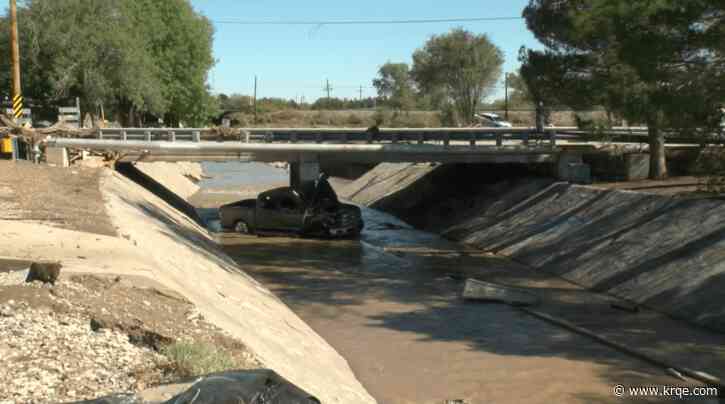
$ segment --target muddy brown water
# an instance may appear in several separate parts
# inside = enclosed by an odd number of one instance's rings
[[[386,214],[365,209],[366,228],[360,240],[314,240],[294,238],[262,238],[219,232],[216,239],[242,268],[274,292],[346,358],[359,380],[380,403],[442,403],[446,400],[463,400],[467,403],[618,403],[629,401],[614,396],[614,385],[695,385],[693,381],[679,381],[658,368],[505,305],[469,303],[460,299],[463,275],[543,288],[548,293],[564,296],[560,303],[570,299],[588,300],[573,286],[527,275],[518,264],[470,250],[432,234],[418,231]],[[193,201],[214,230],[217,205],[239,198],[216,190],[198,194]],[[657,330],[641,329],[645,343],[655,337]],[[662,398],[651,398],[649,402],[659,402]],[[631,402],[648,402],[633,398]]]

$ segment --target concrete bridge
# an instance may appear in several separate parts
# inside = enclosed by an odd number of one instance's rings
[[[107,152],[117,152],[120,156],[119,161],[286,161],[290,163],[291,184],[295,185],[313,181],[319,175],[321,163],[374,164],[386,162],[487,163],[515,163],[524,164],[549,163],[557,167],[556,174],[563,180],[586,181],[589,169],[581,161],[582,150],[597,148],[597,143],[587,141],[574,132],[577,128],[546,128],[543,133],[538,133],[532,128],[387,128],[378,129],[346,128],[302,128],[195,129],[119,128],[99,130],[95,138],[49,138],[46,143],[50,149],[65,154],[68,148]],[[637,135],[631,128],[627,130],[630,135]]]

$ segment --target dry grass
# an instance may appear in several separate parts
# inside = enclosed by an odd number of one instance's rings
[[[238,113],[231,116],[234,126],[243,127],[355,127],[366,128],[378,124],[385,127],[435,127],[440,126],[439,112],[430,111],[414,111],[397,113],[392,111],[354,110],[328,111],[298,110],[285,110],[258,114],[257,124],[254,124],[254,118],[251,114]]]
[[[185,342],[177,342],[162,348],[161,353],[168,358],[170,362],[169,366],[178,376],[185,377],[199,376],[238,368],[237,363],[227,352],[220,350],[209,344],[195,342],[191,343]]]
[[[366,128],[376,124],[385,127],[441,127],[441,117],[439,111],[417,111],[397,112],[386,110],[346,110],[326,111],[304,110],[283,110],[274,112],[260,113],[257,118],[257,124],[254,124],[254,118],[251,114],[238,113],[231,116],[234,126],[241,127],[361,127]],[[535,126],[535,111],[509,111],[508,120],[515,126]],[[576,126],[576,113],[572,111],[553,111],[550,116],[551,124],[558,126]],[[606,119],[604,111],[578,112],[579,116],[585,120],[593,120],[602,121]],[[490,111],[498,114],[504,117],[504,111]],[[614,122],[616,126],[622,122]]]

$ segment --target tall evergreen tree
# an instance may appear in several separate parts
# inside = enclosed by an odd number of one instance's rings
[[[631,121],[646,123],[648,127],[651,160],[650,178],[663,178],[667,176],[664,131],[675,129],[694,132],[697,127],[712,127],[717,120],[717,105],[725,99],[725,60],[723,56],[725,5],[721,0],[667,0],[645,1],[617,0],[531,0],[524,12],[528,27],[546,47],[546,51],[527,51],[523,69],[542,83],[557,83],[561,91],[555,96],[560,102],[575,107],[599,104]]]

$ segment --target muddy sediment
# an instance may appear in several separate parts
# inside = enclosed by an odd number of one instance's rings
[[[117,234],[107,213],[99,187],[101,170],[76,166],[67,170],[38,165],[23,161],[14,162],[0,159],[0,220],[32,222],[44,224],[49,226],[112,236]]]

